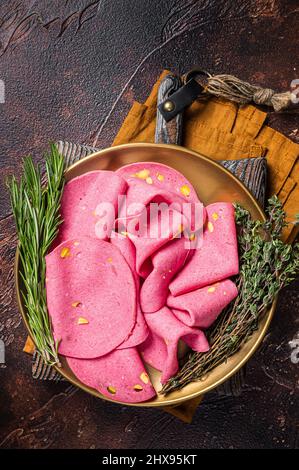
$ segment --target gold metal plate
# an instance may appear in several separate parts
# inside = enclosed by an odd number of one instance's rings
[[[112,147],[95,153],[72,165],[66,172],[65,176],[68,180],[92,170],[115,170],[129,163],[142,162],[148,161],[165,164],[174,168],[184,174],[194,186],[200,199],[205,205],[219,201],[238,202],[250,211],[253,218],[264,220],[264,213],[254,198],[241,182],[227,170],[212,160],[179,146],[160,144],[152,144],[137,143]],[[159,395],[154,399],[147,402],[127,405],[143,407],[154,407],[175,405],[205,393],[224,382],[246,363],[259,346],[268,328],[275,309],[275,302],[260,323],[259,328],[245,345],[225,363],[212,370],[204,380],[191,383],[179,391],[173,392],[164,397]],[[62,356],[62,368],[57,368],[64,377],[75,385],[89,393],[100,398],[118,403],[122,403],[115,400],[110,400],[95,390],[82,384],[71,371]],[[30,330],[26,317],[26,310],[21,293],[22,286],[19,271],[19,256],[17,251],[15,271],[16,287],[19,307],[29,334]],[[159,372],[149,367],[149,373],[154,386],[157,391],[161,388]]]

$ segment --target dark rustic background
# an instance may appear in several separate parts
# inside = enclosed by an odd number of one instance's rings
[[[196,414],[192,425],[186,425],[162,411],[121,407],[95,399],[65,383],[58,384],[35,382],[31,379],[30,360],[22,351],[26,333],[17,310],[13,285],[13,262],[16,238],[4,180],[5,175],[20,172],[20,157],[30,151],[38,162],[49,140],[66,139],[102,147],[109,146],[134,99],[144,100],[163,67],[182,72],[198,64],[209,71],[234,73],[244,79],[279,89],[288,89],[292,79],[299,77],[298,50],[299,5],[297,0],[73,0],[0,0],[0,79],[4,80],[6,89],[6,104],[0,104],[1,135],[0,252],[1,262],[0,335],[6,342],[6,364],[0,370],[0,447],[9,448],[91,448],[229,448],[293,448],[298,446],[298,366],[291,363],[289,342],[299,334],[298,316],[299,298],[298,282],[281,294],[275,318],[261,349],[248,364],[247,386],[240,398],[220,397],[215,393],[208,394]],[[298,116],[269,115],[271,125],[298,141]]]

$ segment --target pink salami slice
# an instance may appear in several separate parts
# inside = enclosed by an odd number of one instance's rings
[[[177,353],[179,340],[181,339],[191,348],[199,352],[205,352],[209,350],[209,345],[204,333],[199,328],[192,328],[183,324],[176,318],[168,307],[163,307],[162,309],[154,313],[146,314],[145,318],[151,332],[163,339],[166,345],[167,351],[167,356],[162,370],[161,383],[165,383],[170,378],[178,371],[178,360]]]
[[[127,188],[127,184],[125,180],[118,175],[111,171],[103,171],[99,170],[86,173],[69,181],[65,186],[61,203],[61,213],[63,222],[60,227],[57,239],[55,241],[55,246],[68,239],[80,236],[88,236],[94,238],[106,239],[109,237],[114,224],[116,213],[118,206],[118,197],[124,194]]]
[[[190,244],[189,240],[184,237],[172,240],[159,250],[154,253],[151,259],[152,261],[153,268],[151,272],[145,280],[140,291],[140,304],[143,312],[147,313],[156,311],[160,309],[165,305],[168,293],[168,286],[172,279],[185,263],[189,254]]]
[[[197,202],[198,198],[195,189],[187,179],[178,171],[164,164],[152,162],[142,162],[140,163],[135,163],[124,166],[117,170],[118,174],[129,182],[129,183],[135,180],[143,180],[149,185],[153,185],[162,190],[169,191],[189,201]]]
[[[189,326],[194,326],[202,328],[208,328],[213,323],[224,308],[237,296],[238,292],[236,286],[231,280],[224,280],[212,285],[201,288],[185,294],[180,295],[176,297],[169,295],[167,299],[167,306],[171,308],[174,315],[183,323]]]
[[[132,181],[128,180],[128,186],[125,212],[127,217],[140,214],[143,208],[147,206],[151,203],[165,203],[169,205],[173,204],[175,209],[182,211],[185,203],[188,208],[188,203],[191,201],[187,201],[182,197],[168,190],[159,188],[151,184],[148,184],[141,180],[135,179]]]
[[[167,166],[153,163],[143,162],[145,163],[129,165],[118,170],[118,174],[127,180],[128,186],[126,201],[122,206],[117,222],[119,231],[126,232],[136,247],[136,269],[138,274],[144,278],[148,276],[152,268],[150,257],[171,239],[183,230],[184,236],[189,236],[191,231],[201,231],[205,218],[205,210],[191,185],[182,174]]]
[[[135,248],[129,238],[115,232],[112,232],[111,243],[118,248],[124,257],[131,269],[135,280],[136,290],[137,294],[136,301],[137,316],[136,317],[136,323],[130,335],[117,349],[122,349],[139,345],[145,341],[148,335],[149,331],[142,312],[140,308],[139,300],[139,296],[140,284],[139,278],[135,270],[135,266],[136,258]]]
[[[152,262],[151,257],[170,241],[176,237],[184,237],[184,234],[181,233],[184,227],[188,226],[188,222],[180,212],[170,209],[166,206],[162,208],[160,212],[152,216],[149,224],[140,222],[137,235],[130,232],[126,232],[128,236],[134,245],[136,250],[136,270],[139,275],[144,278],[148,276],[152,269]]]
[[[144,361],[159,371],[162,371],[167,359],[167,348],[164,339],[159,336],[152,331],[150,331],[146,340],[146,341],[138,346],[138,349]]]
[[[113,400],[129,403],[141,402],[146,401],[156,396],[156,393],[152,385],[136,348],[127,348],[129,349],[115,350],[104,356],[94,359],[88,359],[66,358],[69,366],[79,380],[84,384],[97,390],[102,394]]]
[[[59,353],[67,356],[87,359],[105,355],[117,347],[127,339],[135,325],[136,317],[136,292],[135,281],[128,265],[118,249],[106,241],[85,237],[68,240],[62,243],[46,256],[46,273],[47,279],[46,286],[48,310],[51,317],[55,340],[59,340]]]
[[[206,217],[205,209],[199,200],[194,201],[191,199],[185,198],[173,192],[166,189],[160,188],[152,184],[149,184],[142,180],[135,179],[127,181],[128,185],[128,189],[126,195],[126,203],[122,205],[118,222],[129,225],[132,218],[140,216],[146,207],[147,208],[152,207],[154,204],[161,207],[166,205],[175,210],[183,214],[184,218],[188,220],[188,225],[192,231],[197,231],[201,229]],[[130,231],[129,226],[127,231]]]
[[[203,237],[203,241],[200,247],[196,249],[192,257],[188,263],[170,284],[170,292],[175,296],[212,284],[216,282],[237,274],[239,270],[238,261],[238,250],[233,206],[229,203],[215,203],[206,207],[208,219],[204,229]]]

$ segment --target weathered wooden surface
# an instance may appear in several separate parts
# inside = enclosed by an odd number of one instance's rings
[[[261,349],[249,363],[246,389],[240,398],[219,397],[214,393],[208,394],[197,412],[192,425],[185,425],[173,417],[158,410],[139,410],[101,402],[66,384],[34,382],[31,376],[30,359],[21,352],[26,333],[17,310],[13,287],[13,260],[16,239],[4,179],[7,174],[20,172],[20,157],[30,151],[38,161],[49,140],[66,139],[103,147],[109,145],[134,99],[144,99],[162,68],[167,67],[182,72],[196,64],[209,71],[234,73],[242,78],[279,89],[288,88],[291,80],[298,77],[298,43],[296,34],[299,17],[298,1],[291,0],[154,0],[150,2],[143,0],[71,0],[39,0],[2,0],[0,6],[0,79],[5,81],[6,101],[0,105],[1,127],[0,257],[1,288],[0,297],[0,334],[6,343],[6,364],[0,370],[0,447],[7,447],[152,448],[211,448],[231,447],[240,448],[292,448],[298,446],[298,366],[291,362],[291,349],[288,343],[298,335],[299,282],[294,284],[282,293],[273,323]],[[298,114],[286,116],[270,114],[271,125],[299,141]]]

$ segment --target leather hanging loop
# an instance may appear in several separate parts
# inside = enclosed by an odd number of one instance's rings
[[[181,79],[182,79],[183,84],[186,84],[189,80],[194,79],[201,85],[202,85],[204,89],[205,87],[208,83],[208,79],[212,76],[210,73],[204,70],[198,68],[194,68],[182,75]]]
[[[171,96],[158,107],[163,117],[167,122],[174,118],[180,112],[181,112],[196,99],[214,97],[220,98],[234,102],[240,105],[248,104],[252,103],[256,105],[268,106],[273,108],[275,112],[285,112],[298,111],[299,106],[297,100],[295,92],[290,90],[278,93],[270,88],[264,88],[241,80],[234,76],[226,74],[213,75],[199,68],[193,68],[182,76],[183,87]]]
[[[159,110],[166,122],[168,122],[176,116],[181,112],[188,106],[203,92],[204,88],[194,79],[190,78],[181,88],[172,94],[162,103],[158,107]]]

